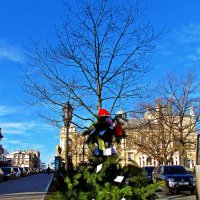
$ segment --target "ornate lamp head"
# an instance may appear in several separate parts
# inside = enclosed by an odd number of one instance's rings
[[[0,141],[3,137],[3,135],[1,133],[1,127],[0,129]]]
[[[69,101],[64,105],[63,110],[64,115],[63,116],[63,120],[67,122],[71,121],[73,112],[73,108],[71,104],[70,105]]]
[[[58,145],[58,150],[59,156],[61,154],[62,150],[63,149],[59,146]]]

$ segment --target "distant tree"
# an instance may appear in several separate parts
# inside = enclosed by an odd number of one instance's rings
[[[158,163],[162,163],[166,164],[171,163],[173,154],[178,150],[180,157],[180,164],[184,166],[187,156],[187,149],[195,149],[195,132],[199,130],[200,103],[200,99],[198,93],[198,88],[196,85],[194,76],[189,72],[185,78],[178,79],[173,75],[168,75],[168,77],[162,85],[159,85],[159,94],[160,98],[156,100],[154,104],[147,103],[140,106],[140,116],[139,118],[136,112],[134,119],[131,125],[127,128],[130,136],[128,137],[131,143],[137,147],[138,151],[142,152],[158,161]],[[142,113],[145,117],[140,117]]]
[[[167,82],[163,84],[161,93],[163,97],[171,106],[171,115],[174,116],[171,126],[172,126],[175,133],[174,139],[176,142],[176,147],[179,152],[180,158],[180,164],[185,165],[186,154],[188,148],[195,148],[195,133],[199,130],[199,126],[200,120],[199,122],[200,110],[200,99],[198,85],[195,78],[194,74],[191,72],[189,72],[186,77],[181,78],[177,78],[176,76],[172,74],[168,75]]]
[[[56,31],[56,35],[54,45],[49,45],[48,40],[44,46],[36,42],[34,44],[34,49],[28,53],[28,66],[24,71],[25,77],[23,87],[27,93],[33,96],[32,103],[38,105],[46,106],[52,110],[55,115],[59,113],[65,102],[69,100],[76,108],[73,115],[82,120],[87,120],[92,121],[96,118],[97,110],[105,106],[111,113],[122,104],[126,106],[129,101],[147,94],[147,88],[142,80],[143,75],[149,71],[149,60],[159,38],[161,33],[155,34],[151,26],[144,23],[143,12],[137,1],[123,2],[118,2],[106,0],[94,1],[82,1],[80,0],[76,6],[65,3],[66,13],[66,18],[63,20],[62,29]],[[85,114],[79,115],[83,110]]]
[[[168,112],[169,111],[164,103],[158,102],[156,100],[156,103],[151,105],[147,104],[140,106],[140,111],[144,111],[144,117],[136,117],[131,121],[127,127],[127,135],[128,133],[127,141],[127,145],[135,147],[138,151],[147,155],[149,159],[148,160],[149,164],[154,164],[150,162],[152,159],[156,160],[159,164],[163,164],[168,165],[166,164],[172,163],[172,157],[177,149],[173,146],[174,138],[174,129],[170,126],[166,126],[166,122],[171,120],[170,116]]]
[[[74,161],[74,165],[77,167],[80,162],[83,163],[85,163],[88,159],[90,156],[88,151],[88,147],[85,142],[86,140],[86,136],[82,135],[78,133],[73,135],[73,139],[74,143],[69,146],[69,150],[73,161]]]

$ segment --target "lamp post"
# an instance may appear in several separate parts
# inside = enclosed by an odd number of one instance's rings
[[[62,168],[61,167],[61,157],[62,149],[59,145],[58,147],[58,155],[59,153],[58,160],[58,169]]]
[[[61,155],[62,149],[59,145],[58,147],[58,149],[59,157]]]
[[[126,140],[124,136],[124,164],[126,167]]]
[[[3,159],[3,155],[2,155],[4,152],[4,150],[1,144],[0,145],[0,161],[4,160]],[[0,129],[0,141],[3,137],[3,135],[1,133],[1,127]]]
[[[66,102],[63,108],[63,113],[64,113],[63,117],[64,125],[66,128],[66,140],[65,145],[66,143],[65,159],[65,169],[67,173],[68,170],[68,162],[69,164],[68,156],[69,150],[68,145],[69,147],[68,143],[69,139],[69,129],[70,123],[72,118],[73,108],[69,102],[68,100],[67,104]]]
[[[3,137],[3,135],[1,133],[1,127],[0,129],[0,141]]]

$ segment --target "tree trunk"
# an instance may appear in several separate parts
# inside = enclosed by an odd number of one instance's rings
[[[184,145],[182,145],[181,149],[179,151],[179,161],[181,166],[185,166],[185,156]]]

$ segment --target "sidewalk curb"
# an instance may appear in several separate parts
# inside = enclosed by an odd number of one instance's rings
[[[164,197],[157,193],[156,192],[156,196],[155,200],[168,200],[168,198]]]

